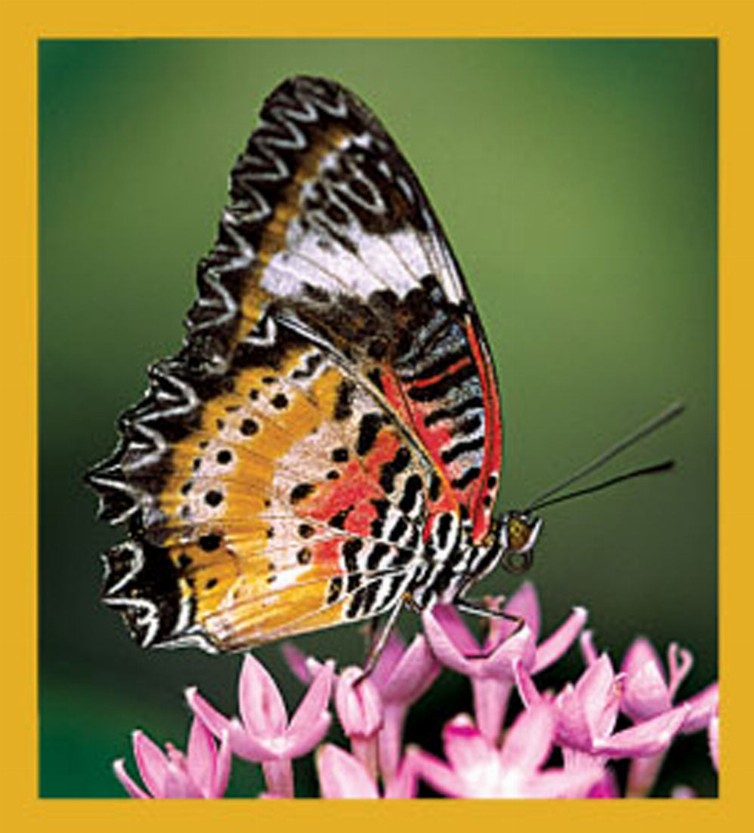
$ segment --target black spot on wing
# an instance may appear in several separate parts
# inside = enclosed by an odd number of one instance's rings
[[[388,555],[391,549],[387,543],[379,541],[372,547],[367,560],[367,568],[370,570],[375,570],[379,568],[383,559]]]
[[[404,471],[410,462],[411,458],[409,450],[404,446],[400,446],[393,458],[382,465],[380,471],[380,485],[387,495],[393,491],[395,483],[395,478],[400,472]]]
[[[303,500],[314,491],[314,486],[309,483],[299,483],[291,490],[290,495],[291,503],[297,503]]]
[[[399,504],[399,509],[408,515],[414,508],[418,497],[422,490],[423,482],[421,478],[418,474],[414,473],[407,478],[404,489],[404,492]]]
[[[479,466],[472,466],[465,471],[461,476],[451,481],[451,486],[458,490],[463,490],[481,475],[481,470]]]
[[[345,569],[349,573],[355,573],[358,569],[357,555],[362,548],[363,544],[361,540],[356,538],[350,538],[342,545],[341,550],[344,560]]]
[[[441,453],[442,462],[449,463],[453,461],[464,454],[482,450],[485,444],[485,438],[482,436],[475,439],[457,442],[452,446]]]
[[[352,401],[355,390],[355,384],[349,380],[342,380],[338,387],[336,401],[333,413],[333,416],[336,421],[343,421],[349,418],[352,414]]]
[[[383,422],[383,416],[379,413],[367,413],[362,417],[359,428],[359,432],[356,445],[356,451],[361,456],[366,455],[374,445]]]

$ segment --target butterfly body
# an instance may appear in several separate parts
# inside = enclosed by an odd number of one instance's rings
[[[264,103],[262,122],[232,171],[230,203],[223,213],[216,245],[198,267],[199,296],[187,317],[187,334],[181,352],[150,367],[150,386],[143,400],[120,417],[121,442],[112,457],[89,473],[102,498],[101,515],[113,523],[128,523],[130,540],[106,553],[105,602],[121,610],[135,637],[144,645],[199,645],[210,650],[230,650],[384,613],[408,597],[417,608],[454,599],[499,561],[507,547],[507,525],[492,520],[502,454],[500,412],[493,366],[480,324],[448,244],[413,172],[373,114],[341,86],[320,79],[296,78],[282,84]],[[518,550],[530,542],[519,535]]]

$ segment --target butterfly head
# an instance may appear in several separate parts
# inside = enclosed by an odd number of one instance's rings
[[[522,573],[529,569],[532,563],[534,554],[534,547],[542,526],[542,520],[528,513],[513,510],[506,513],[500,520],[497,532],[498,544],[502,550],[501,563],[506,570],[513,573]]]

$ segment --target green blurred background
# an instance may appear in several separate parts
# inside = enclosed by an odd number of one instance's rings
[[[662,648],[674,639],[693,649],[697,664],[682,693],[692,693],[717,676],[716,561],[716,194],[717,46],[713,40],[537,41],[133,40],[40,42],[40,537],[40,794],[49,797],[121,796],[109,762],[128,751],[131,728],[183,744],[188,720],[181,689],[194,683],[228,712],[234,709],[238,657],[210,657],[197,652],[144,652],[130,641],[118,617],[99,604],[100,552],[121,534],[94,519],[95,497],[82,486],[82,472],[113,447],[115,415],[141,396],[148,362],[178,349],[183,314],[192,301],[195,263],[211,246],[231,164],[254,124],[263,97],[284,77],[302,72],[334,77],[353,89],[373,107],[416,168],[459,256],[491,343],[500,375],[505,418],[506,458],[500,507],[520,506],[675,398],[688,403],[686,416],[630,452],[610,473],[673,456],[680,464],[674,473],[634,482],[545,511],[546,524],[532,576],[542,596],[546,629],[560,621],[574,604],[586,605],[599,643],[617,662],[633,636],[643,632]],[[446,673],[440,689],[416,708],[408,732],[422,744],[436,745],[440,720],[470,705],[464,682]],[[681,780],[715,794],[702,736],[678,742],[658,792]],[[361,657],[362,635],[353,627],[300,639],[305,649],[351,661]],[[272,645],[259,651],[295,700],[301,692]],[[232,792],[246,795],[260,787],[255,768],[239,766]],[[482,590],[510,592],[518,581],[501,573],[487,579]],[[575,674],[581,666],[574,652],[564,672]]]

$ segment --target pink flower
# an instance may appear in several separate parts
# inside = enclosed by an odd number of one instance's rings
[[[486,638],[481,646],[460,617],[464,606],[439,605],[423,614],[425,634],[418,634],[408,646],[393,631],[369,675],[355,665],[335,673],[334,661],[320,662],[288,644],[282,648],[290,667],[307,688],[292,718],[272,676],[252,654],[244,656],[238,683],[238,716],[224,716],[192,687],[185,694],[194,716],[186,754],[167,743],[163,750],[141,732],[133,734],[134,755],[144,785],[133,782],[122,760],[114,762],[114,772],[131,797],[222,797],[228,782],[231,754],[261,764],[266,782],[261,798],[288,798],[294,795],[293,760],[309,753],[324,741],[332,720],[328,707],[332,694],[335,716],[351,747],[343,749],[326,742],[317,752],[315,762],[323,798],[414,798],[422,780],[440,794],[452,797],[518,798],[543,797],[619,798],[649,795],[674,735],[706,729],[712,766],[719,768],[718,686],[716,682],[679,704],[676,696],[693,663],[691,653],[671,644],[666,665],[646,638],[635,639],[617,673],[607,654],[598,654],[589,631],[583,631],[587,611],[578,607],[550,637],[540,642],[540,610],[534,587],[525,583],[503,608],[500,597],[486,600],[489,610],[502,611],[519,620],[489,618]],[[404,744],[404,725],[409,707],[433,685],[442,665],[471,678],[475,716],[459,715],[442,728],[443,757]],[[558,692],[540,692],[533,677],[562,656],[578,636],[587,668]],[[513,721],[505,719],[512,688],[517,687],[525,710]],[[610,761],[629,757],[625,795]],[[691,788],[680,784],[670,792],[673,798],[696,797]]]
[[[575,685],[568,683],[553,701],[557,720],[557,739],[564,747],[597,756],[602,760],[607,758],[644,757],[658,754],[666,749],[686,718],[689,708],[685,706],[666,711],[643,723],[615,733],[614,728],[620,705],[622,675],[615,675],[609,657],[605,653],[590,664]],[[517,680],[520,694],[527,708],[544,701],[523,665],[517,666]]]
[[[430,687],[440,673],[440,666],[432,653],[424,636],[419,633],[408,646],[394,633],[389,639],[371,675],[370,679],[379,692],[383,703],[384,721],[378,736],[379,756],[379,766],[383,779],[389,784],[399,770],[404,724],[409,707]]]
[[[319,749],[316,760],[322,797],[327,799],[340,798],[360,798],[375,799],[380,797],[379,789],[374,778],[359,760],[345,751],[331,744],[327,744]],[[405,767],[385,788],[385,798],[414,798],[416,791],[415,778]]]
[[[322,665],[290,722],[283,699],[273,679],[261,663],[249,653],[245,656],[239,681],[238,698],[241,717],[229,719],[214,708],[193,687],[186,691],[187,702],[194,713],[215,736],[227,731],[233,754],[254,762],[262,762],[269,792],[279,796],[293,796],[293,777],[291,761],[309,752],[322,740],[330,726],[331,716],[327,710],[333,679],[333,665],[331,660]]]
[[[383,704],[379,693],[371,679],[363,677],[363,670],[355,666],[349,666],[338,677],[335,690],[335,700],[336,712],[343,728],[350,741],[354,755],[373,776],[377,774],[377,735],[383,724]]]
[[[407,761],[408,767],[437,791],[448,796],[462,798],[584,798],[603,776],[600,768],[570,772],[560,768],[542,769],[551,751],[556,723],[552,707],[543,702],[521,714],[508,731],[501,750],[492,744],[475,726],[468,716],[460,715],[446,725],[443,736],[447,764],[420,750],[412,750]]]
[[[433,684],[440,672],[440,667],[422,634],[418,634],[407,648],[399,635],[394,631],[388,639],[387,643],[372,672],[370,678],[380,693],[384,704],[406,708],[416,701]]]
[[[622,670],[625,675],[625,682],[621,706],[622,711],[635,722],[641,722],[671,708],[679,687],[691,669],[693,662],[693,654],[672,642],[668,649],[668,664],[669,672],[667,677],[657,653],[649,641],[640,636],[632,644],[627,651],[622,664]],[[681,731],[686,734],[705,728],[717,710],[718,686],[714,683],[686,702],[690,706],[686,721]]]
[[[671,710],[677,691],[693,666],[693,657],[690,651],[681,648],[675,643],[670,644],[667,655],[668,667],[667,677],[658,653],[647,639],[639,637],[632,643],[623,659],[622,670],[625,678],[621,700],[621,710],[638,725]],[[708,727],[718,708],[718,683],[714,683],[680,705],[686,708],[685,718],[679,731],[683,734],[689,734]],[[629,771],[627,794],[633,797],[648,795],[655,783],[664,760],[665,749],[651,757],[634,761]]]
[[[483,646],[479,645],[455,608],[450,605],[438,605],[422,615],[424,629],[432,651],[441,663],[471,679],[476,720],[482,733],[493,743],[499,736],[514,681],[513,667],[518,664],[534,674],[549,666],[565,653],[579,633],[587,617],[586,610],[577,607],[563,624],[547,639],[537,646],[540,628],[540,613],[536,591],[531,583],[525,582],[503,607],[503,612],[521,618],[525,624],[518,630],[515,622],[492,618],[488,636]],[[499,597],[489,601],[490,609],[499,609]]]
[[[116,760],[113,765],[115,774],[132,798],[221,798],[226,791],[230,771],[230,746],[227,732],[222,732],[219,748],[215,744],[213,737],[200,720],[195,718],[192,723],[186,755],[167,742],[165,753],[141,731],[135,731],[132,735],[134,754],[146,791],[137,785],[126,772],[123,759]]]
[[[433,684],[441,669],[429,648],[423,635],[418,634],[407,648],[398,633],[393,630],[369,677],[354,685],[361,669],[353,667],[342,672],[336,688],[336,710],[340,721],[350,739],[353,752],[371,773],[375,773],[373,733],[377,727],[377,769],[388,784],[398,770],[401,756],[402,734],[408,708]],[[321,665],[315,658],[305,656],[291,644],[285,644],[282,649],[290,668],[300,680],[307,682]]]

